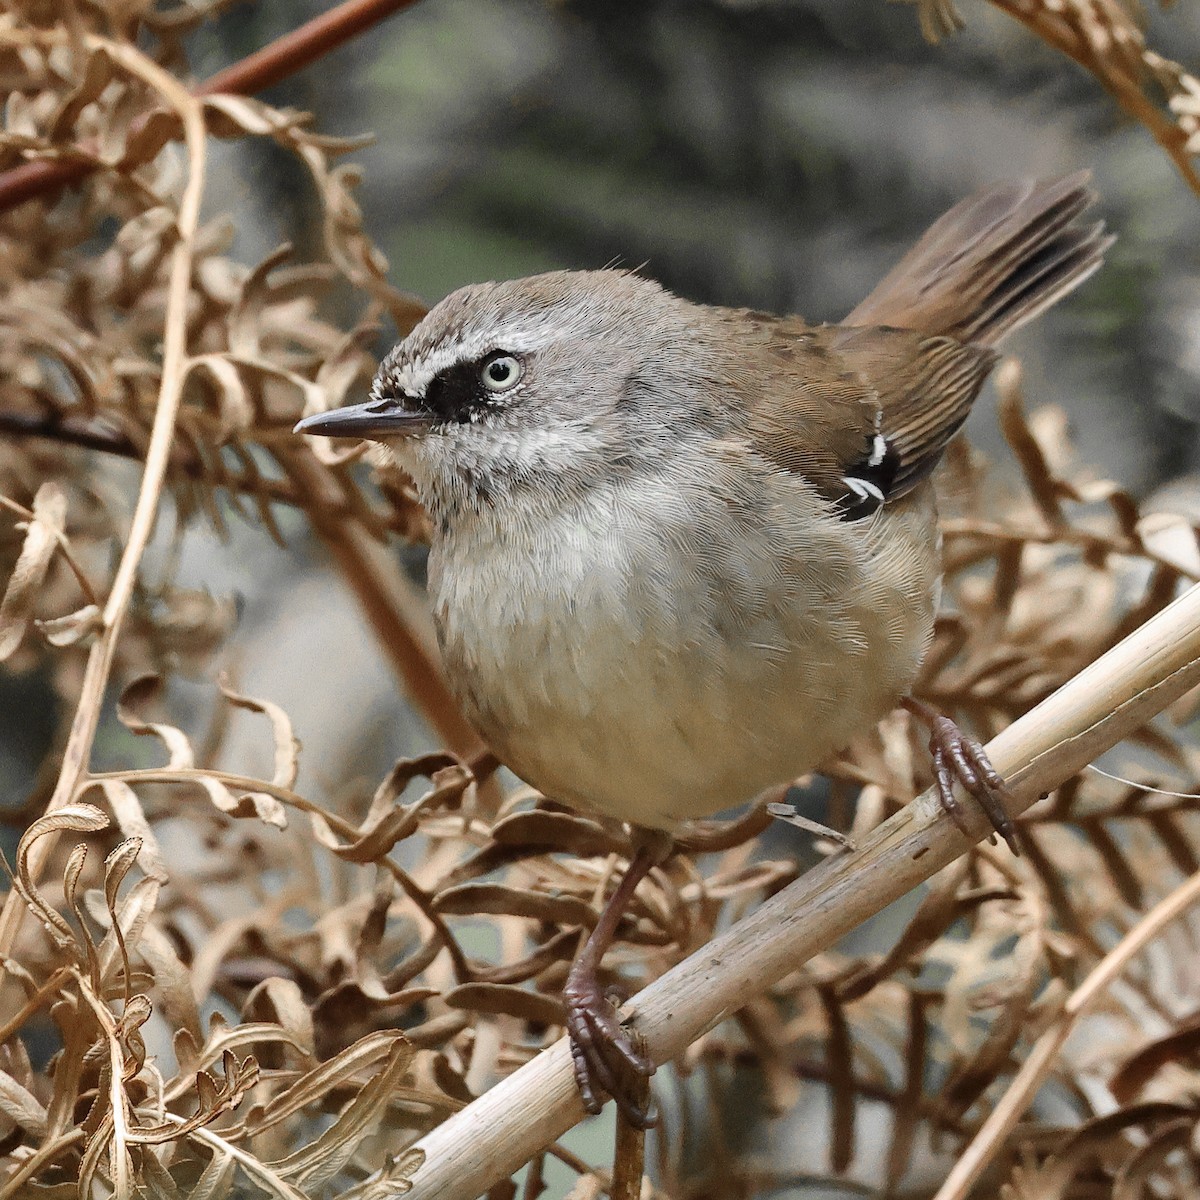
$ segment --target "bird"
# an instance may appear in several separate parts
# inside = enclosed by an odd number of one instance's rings
[[[935,782],[944,807],[962,824],[959,782],[1016,850],[1005,785],[978,742],[910,693],[932,636],[942,577],[933,472],[998,360],[997,344],[1092,275],[1113,239],[1084,215],[1096,200],[1086,171],[1059,178],[997,182],[966,198],[935,222],[843,322],[813,325],[796,316],[692,303],[635,270],[560,271],[463,287],[441,300],[381,362],[365,402],[304,417],[297,432],[375,441],[411,476],[432,523],[427,585],[446,674],[463,712],[502,762],[556,802],[629,825],[635,852],[566,978],[566,1024],[580,1097],[593,1114],[610,1095],[635,1126],[654,1121],[629,1082],[654,1071],[600,985],[600,962],[640,881],[669,855],[674,831],[814,769],[901,704],[928,726]]]

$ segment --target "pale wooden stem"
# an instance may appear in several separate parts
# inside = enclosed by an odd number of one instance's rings
[[[655,1061],[667,1062],[745,1003],[961,855],[968,843],[929,792],[875,830],[857,852],[827,860],[641,992],[627,1009]],[[1018,814],[1157,714],[1200,681],[1200,589],[1197,585],[995,738],[986,748],[994,765],[1009,780]],[[426,1158],[415,1174],[408,1200],[471,1200],[513,1172],[585,1116],[574,1084],[571,1057],[563,1039],[436,1128],[418,1143]],[[968,807],[967,819],[977,840],[991,831],[981,814]]]
[[[142,480],[128,536],[102,613],[103,629],[88,654],[78,703],[63,756],[63,764],[46,812],[51,812],[70,803],[84,778],[122,625],[133,594],[136,576],[156,521],[187,370],[187,309],[205,176],[205,127],[201,107],[172,75],[134,48],[87,34],[84,39],[89,51],[104,49],[113,60],[151,86],[182,120],[188,155],[188,175],[176,220],[178,238],[172,252],[166,290],[161,379]],[[10,953],[17,939],[26,909],[19,892],[12,888],[0,913],[0,953]],[[36,882],[56,840],[48,835],[34,843],[26,866]]]

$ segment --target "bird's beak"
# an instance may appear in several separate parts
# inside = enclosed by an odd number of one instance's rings
[[[399,400],[384,399],[331,410],[306,417],[296,424],[294,432],[326,436],[365,439],[377,439],[383,437],[412,437],[428,432],[434,422],[429,414],[407,410]]]

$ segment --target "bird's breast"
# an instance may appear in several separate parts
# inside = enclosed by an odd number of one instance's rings
[[[932,542],[932,506],[911,505],[869,534],[824,513],[818,501],[784,480],[747,498],[745,478],[734,473],[735,487],[696,486],[694,475],[662,475],[594,491],[548,512],[505,512],[503,520],[470,522],[451,529],[430,554],[430,590],[448,676],[470,720],[514,771],[556,799],[638,824],[664,828],[745,801],[770,784],[809,770],[886,712],[912,681],[931,631],[937,564]]]

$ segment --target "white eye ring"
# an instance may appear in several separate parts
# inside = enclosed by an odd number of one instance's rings
[[[498,353],[488,357],[481,366],[480,379],[485,389],[494,394],[510,391],[522,380],[524,368],[520,360],[510,354]]]

